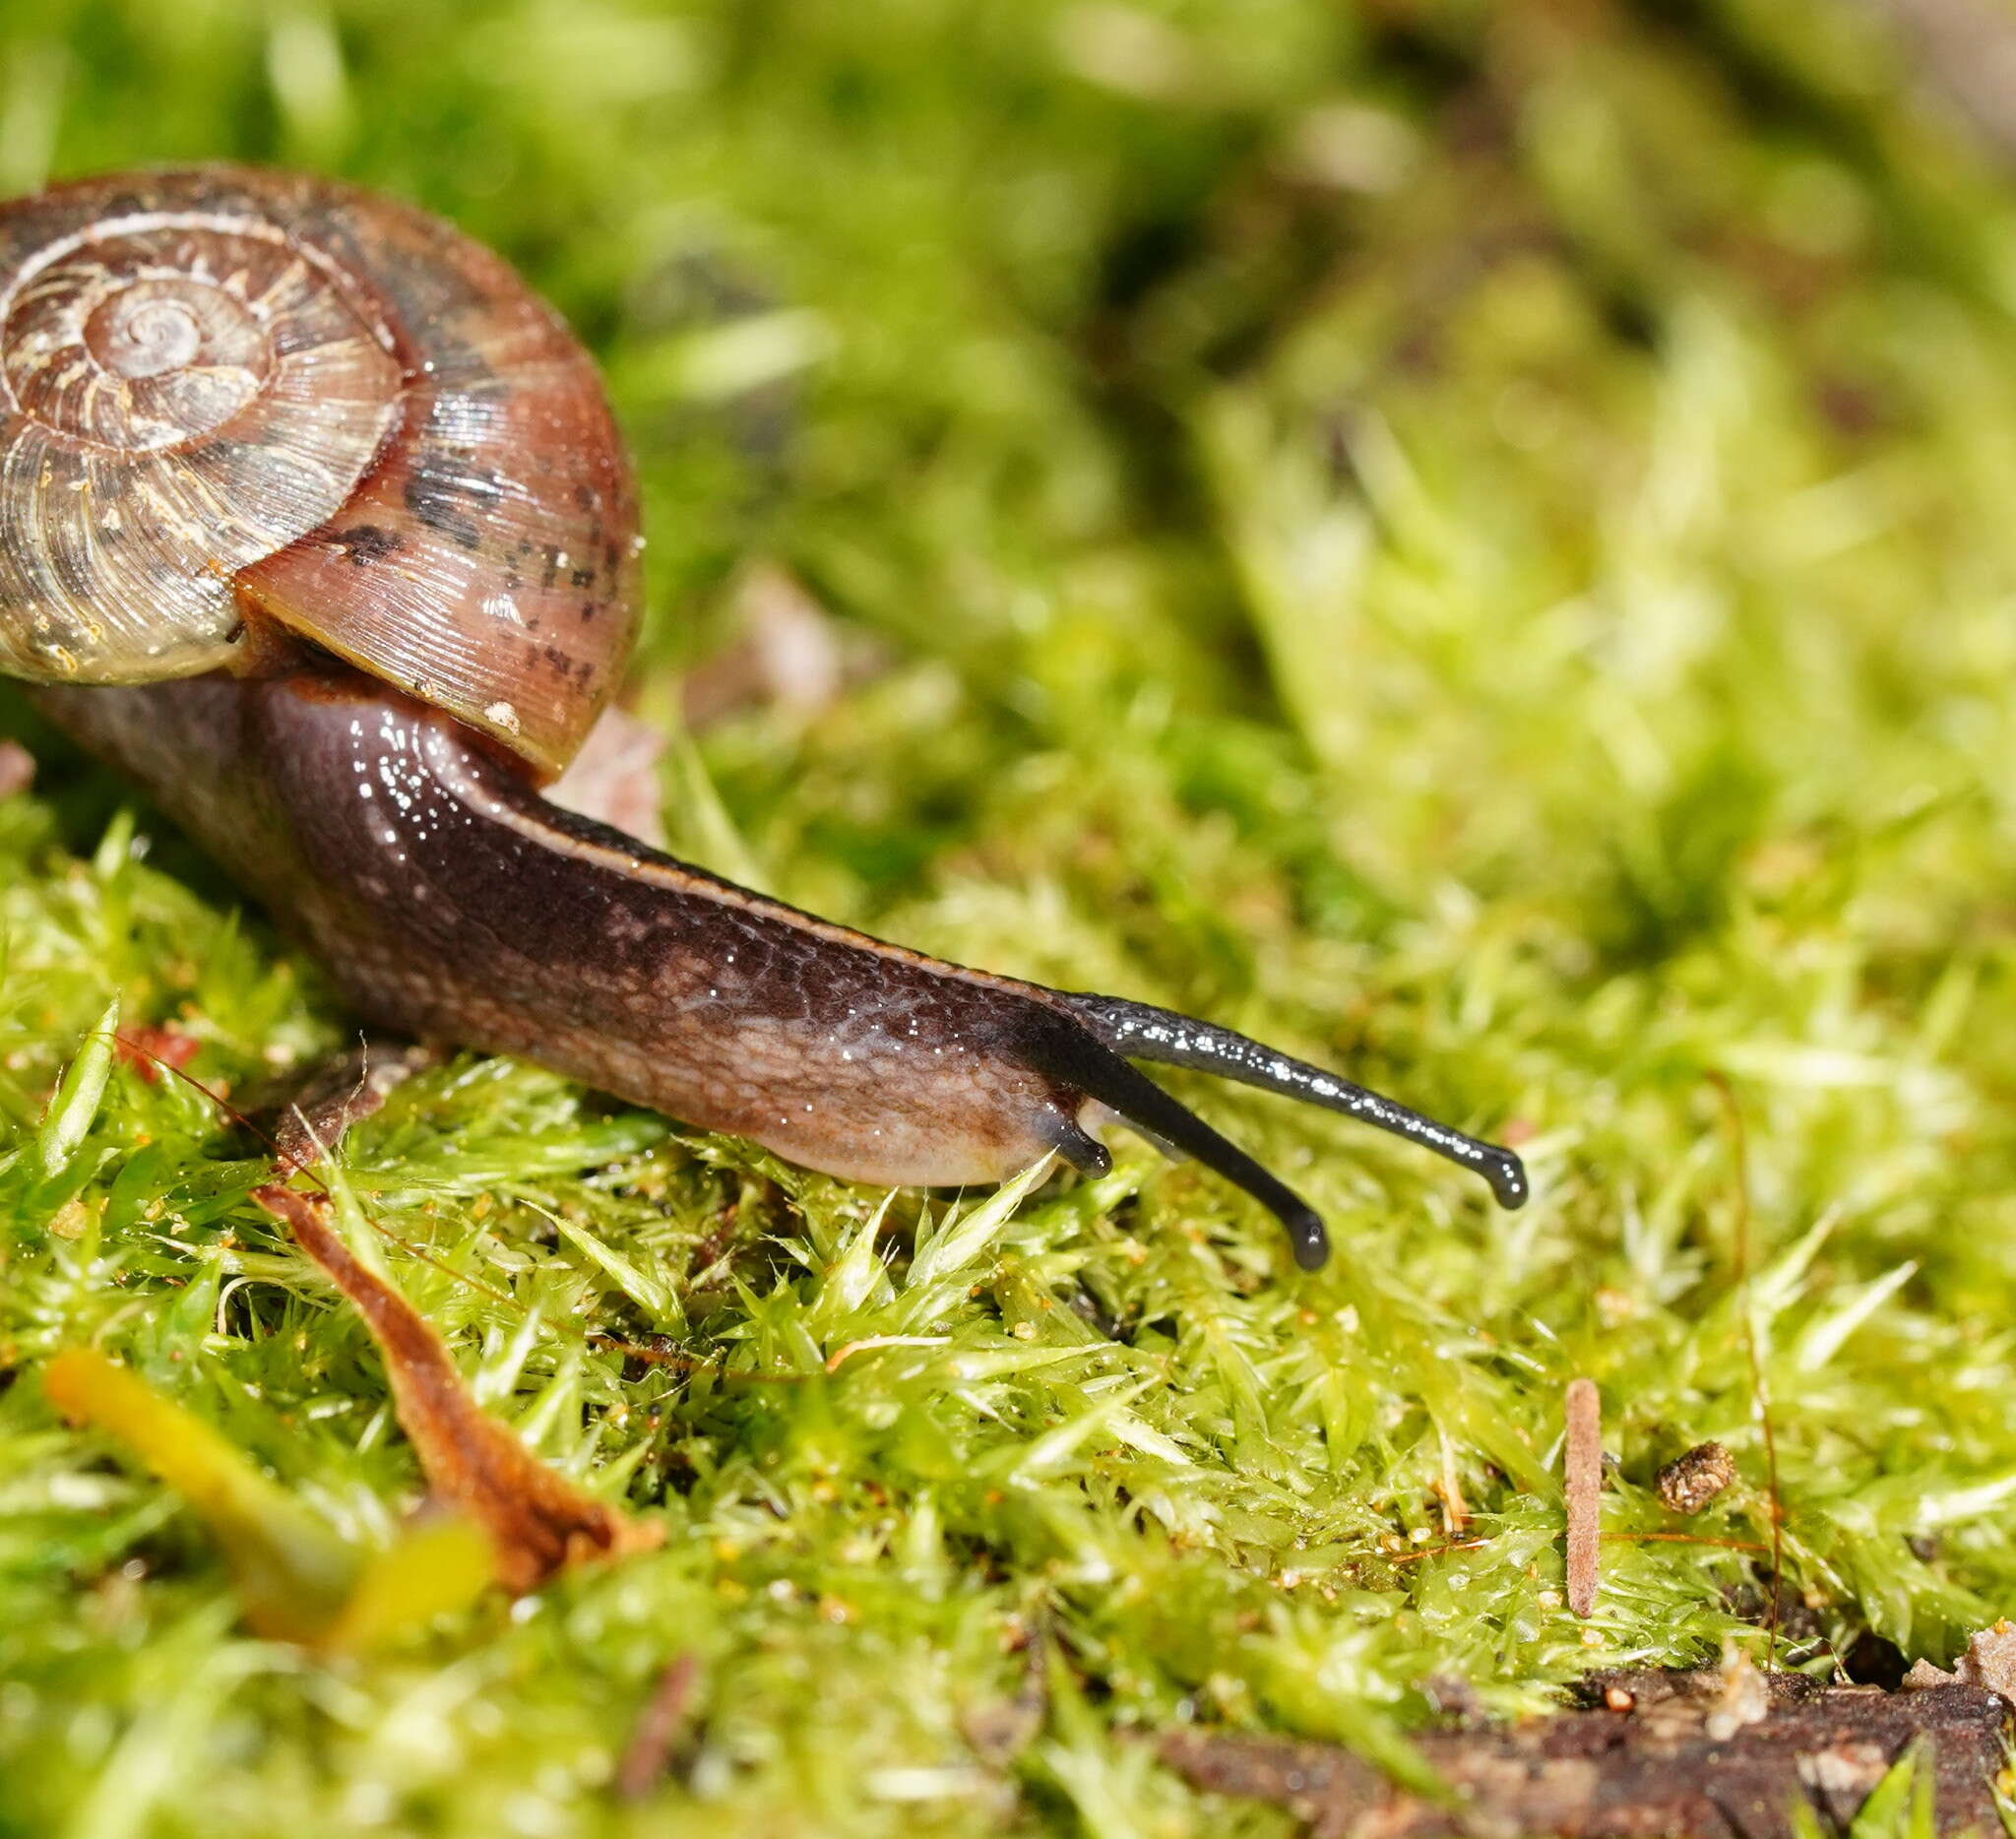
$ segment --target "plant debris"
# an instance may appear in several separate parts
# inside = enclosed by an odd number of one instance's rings
[[[252,1191],[251,1199],[287,1225],[298,1244],[359,1311],[384,1357],[400,1421],[414,1445],[430,1487],[441,1499],[463,1509],[484,1528],[492,1544],[498,1580],[514,1591],[530,1591],[574,1563],[646,1550],[660,1542],[659,1528],[630,1520],[614,1508],[589,1497],[532,1455],[513,1432],[477,1405],[440,1339],[406,1300],[357,1258],[326,1217],[325,1201],[271,1183]]]
[[[1592,1380],[1578,1376],[1566,1387],[1564,1461],[1566,1507],[1566,1577],[1568,1606],[1575,1616],[1586,1617],[1593,1613],[1600,1581],[1601,1542],[1602,1428],[1600,1392]]]
[[[1984,1687],[2016,1706],[2016,1625],[2003,1618],[1989,1628],[1973,1633],[1950,1673],[1922,1659],[1916,1661],[1902,1681],[1910,1690],[1958,1682]]]
[[[1710,1439],[1692,1447],[1660,1469],[1656,1478],[1656,1489],[1662,1502],[1674,1514],[1695,1515],[1719,1495],[1736,1479],[1734,1459],[1723,1443]]]
[[[572,762],[545,793],[551,801],[620,830],[656,848],[663,849],[666,839],[662,815],[664,798],[658,768],[668,746],[663,732],[613,705],[604,710]]]
[[[615,1785],[618,1796],[625,1801],[642,1800],[657,1787],[670,1765],[675,1745],[686,1728],[701,1673],[700,1661],[689,1651],[674,1658],[663,1670],[634,1729],[617,1771]]]
[[[790,720],[803,723],[823,712],[848,688],[868,680],[878,667],[877,649],[858,633],[844,631],[834,616],[794,576],[773,563],[759,563],[744,571],[732,595],[740,637],[687,674],[681,700],[687,724],[698,730],[751,710],[774,710]]]
[[[243,1621],[257,1634],[336,1652],[363,1652],[387,1646],[441,1615],[462,1609],[490,1582],[489,1554],[472,1528],[455,1519],[409,1529],[384,1551],[368,1551],[340,1536],[321,1517],[261,1472],[235,1444],[127,1369],[89,1349],[71,1348],[50,1361],[42,1375],[43,1391],[66,1416],[105,1430],[184,1497],[223,1550],[237,1589]]]
[[[1447,1803],[1413,1793],[1348,1749],[1264,1737],[1191,1730],[1168,1732],[1159,1744],[1162,1757],[1199,1787],[1291,1807],[1315,1839],[1437,1839],[1438,1835],[1555,1834],[1572,1839],[1797,1839],[1801,1810],[1835,1831],[1848,1827],[1906,1754],[1917,1748],[1931,1783],[1939,1834],[1995,1830],[1994,1781],[2002,1765],[2008,1707],[1979,1686],[1951,1682],[1912,1692],[1822,1686],[1800,1676],[1749,1674],[1742,1713],[1732,1716],[1731,1676],[1712,1671],[1608,1671],[1584,1682],[1594,1704],[1493,1729],[1421,1733],[1412,1740],[1420,1758],[1456,1795]]]
[[[305,1171],[336,1150],[351,1127],[377,1112],[395,1089],[438,1060],[439,1055],[425,1046],[404,1044],[368,1043],[320,1066],[308,1080],[291,1091],[284,1103],[272,1108],[270,1146],[283,1170]]]

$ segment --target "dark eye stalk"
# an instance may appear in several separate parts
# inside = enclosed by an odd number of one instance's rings
[[[1530,1196],[1529,1178],[1518,1155],[1435,1121],[1386,1097],[1226,1029],[1136,1001],[1090,993],[1055,992],[1092,1039],[1056,1043],[1054,1072],[1174,1151],[1187,1154],[1249,1193],[1282,1221],[1301,1269],[1320,1269],[1329,1256],[1329,1237],[1319,1214],[1269,1172],[1127,1062],[1141,1060],[1203,1071],[1337,1111],[1411,1141],[1484,1178],[1501,1206],[1517,1210]]]

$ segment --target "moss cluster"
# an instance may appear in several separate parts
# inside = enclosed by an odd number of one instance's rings
[[[241,1632],[228,1567],[176,1498],[51,1410],[36,1371],[62,1346],[95,1344],[220,1429],[346,1536],[389,1542],[417,1490],[365,1331],[245,1197],[264,1168],[196,1092],[115,1065],[93,1106],[46,1107],[105,1008],[198,1042],[191,1076],[244,1101],[346,1043],[342,1006],[174,834],[3,699],[0,726],[39,756],[36,790],[0,805],[0,1834],[104,1839],[195,1834],[738,1835],[1286,1833],[1286,1815],[1205,1802],[1161,1769],[1140,1735],[1186,1718],[1335,1739],[1410,1769],[1405,1734],[1459,1686],[1517,1710],[1590,1666],[1753,1656],[1873,1679],[2016,1608],[2016,200],[1869,9],[1814,0],[1483,5],[1468,0],[889,0],[76,3],[0,9],[0,180],[198,157],[305,163],[413,195],[513,256],[597,348],[641,462],[654,547],[640,707],[670,723],[681,675],[732,640],[752,559],[787,567],[878,664],[823,711],[744,710],[682,747],[666,785],[675,846],[801,904],[962,960],[1207,1013],[1523,1145],[1538,1197],[1505,1217],[1449,1169],[1340,1121],[1197,1081],[1184,1090],[1327,1212],[1341,1256],[1300,1277],[1267,1219],[1208,1175],[1128,1145],[1110,1177],[935,1199],[850,1188],[505,1063],[468,1060],[416,1080],[346,1146],[344,1186],[482,1394],[548,1461],[666,1530],[662,1550],[449,1619],[370,1662],[320,1660]],[[1561,1605],[1560,1392],[1580,1372],[1606,1395],[1605,1586],[1587,1624]],[[700,1680],[660,1788],[625,1802],[613,1777],[660,1677],[690,1654]],[[1734,1453],[1738,1482],[1690,1521],[1660,1505],[1658,1468],[1708,1436]],[[1785,1591],[1771,1615],[1769,1415]],[[639,1363],[598,1337],[674,1348],[698,1366]]]

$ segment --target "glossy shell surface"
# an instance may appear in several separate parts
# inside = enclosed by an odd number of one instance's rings
[[[441,222],[395,201],[317,179],[228,167],[88,180],[0,206],[0,671],[43,682],[141,682],[234,667],[249,613],[262,614],[495,737],[546,776],[566,765],[619,677],[634,631],[637,507],[626,459],[593,365],[561,322],[500,259]]]

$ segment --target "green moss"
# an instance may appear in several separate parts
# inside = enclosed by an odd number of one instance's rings
[[[1939,1660],[2016,1600],[2016,341],[2009,192],[1848,10],[1812,4],[1572,10],[1223,0],[1136,8],[934,1],[448,6],[72,5],[0,12],[0,177],[219,155],[310,163],[413,194],[518,259],[595,343],[639,454],[654,539],[644,707],[733,631],[737,568],[777,559],[887,662],[815,721],[763,710],[701,735],[668,814],[680,847],[822,911],[973,963],[1178,1003],[1336,1063],[1463,1122],[1524,1135],[1538,1198],[1505,1217],[1443,1167],[1332,1119],[1199,1083],[1191,1095],[1325,1208],[1342,1255],[1299,1277],[1266,1220],[1212,1178],[1130,1145],[1107,1179],[929,1204],[814,1177],[505,1063],[464,1061],[416,1080],[346,1145],[346,1186],[480,1390],[550,1462],[665,1525],[662,1551],[449,1620],[391,1657],[327,1662],[239,1633],[225,1562],[174,1497],[58,1421],[35,1376],[58,1347],[94,1343],[229,1436],[347,1538],[386,1545],[417,1490],[368,1337],[244,1197],[261,1169],[196,1093],[87,1063],[44,1113],[107,1007],[195,1038],[194,1078],[243,1100],[345,1042],[342,1006],[170,830],[2,700],[43,770],[0,820],[0,1834],[577,1834],[1285,1833],[1279,1813],[1209,1806],[1160,1770],[1134,1733],[1186,1717],[1339,1739],[1408,1768],[1405,1735],[1451,1678],[1517,1709],[1588,1666],[1764,1653],[1767,1399],[1783,1497],[1784,1659],[1825,1672],[1868,1635]],[[1562,1608],[1557,1448],[1562,1383],[1582,1371],[1605,1389],[1608,1530],[1612,1539],[1592,1622]],[[627,1806],[611,1777],[662,1669],[690,1652],[705,1674],[667,1787]],[[1710,1435],[1735,1451],[1742,1481],[1684,1528],[1656,1502],[1657,1466]],[[658,1335],[702,1368],[629,1363],[595,1338]]]

